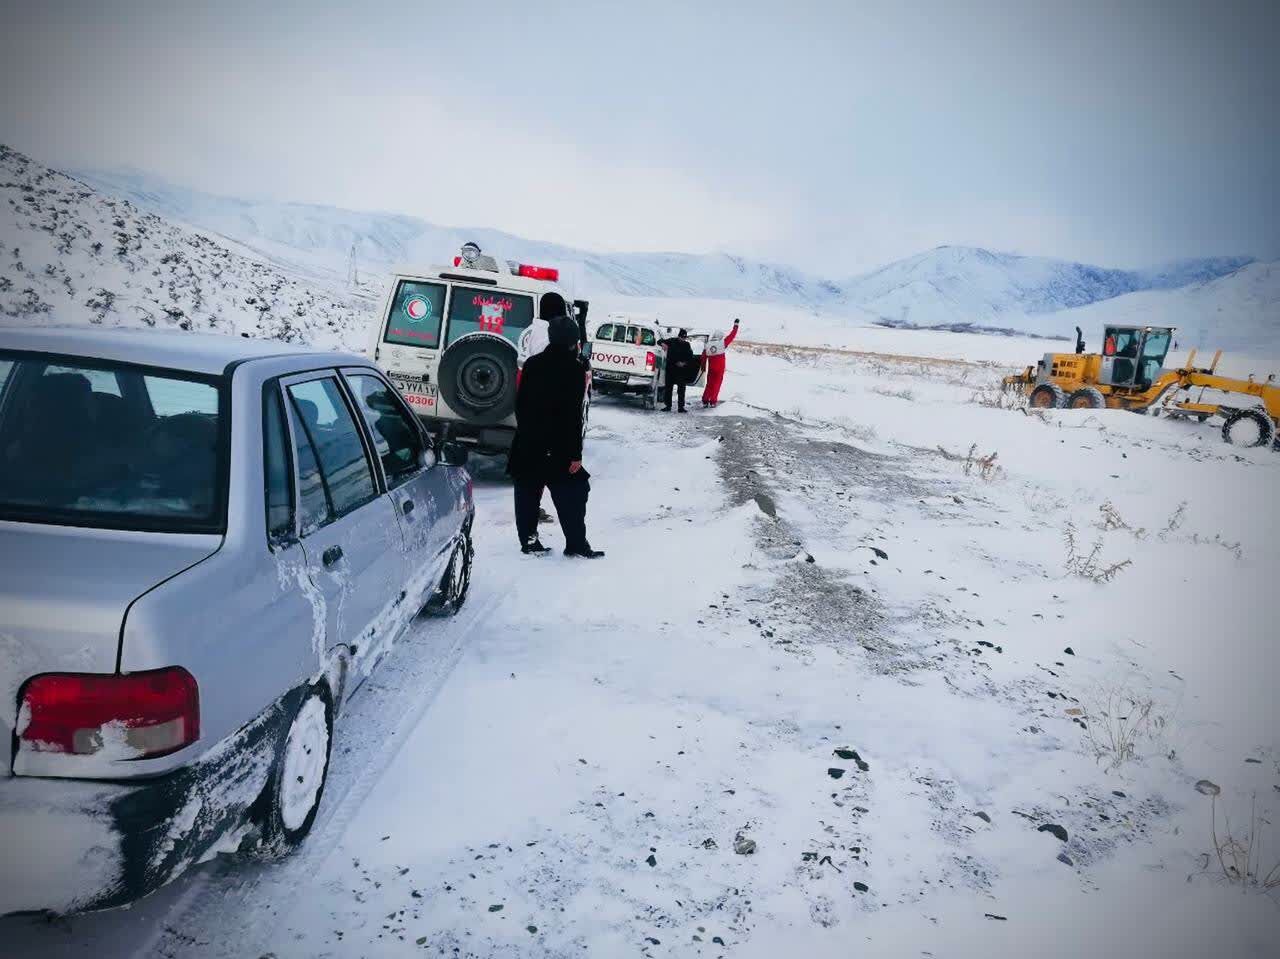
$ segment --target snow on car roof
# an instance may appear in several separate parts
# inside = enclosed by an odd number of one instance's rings
[[[169,330],[122,328],[71,327],[11,328],[0,329],[0,349],[47,352],[143,364],[206,374],[221,374],[230,363],[271,356],[324,356],[329,363],[342,362],[367,365],[367,360],[350,354],[329,352],[278,341]]]

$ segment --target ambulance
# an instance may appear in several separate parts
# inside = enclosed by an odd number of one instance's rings
[[[443,440],[465,443],[480,452],[500,453],[509,450],[515,429],[515,401],[519,372],[527,358],[542,350],[547,342],[547,319],[566,314],[577,320],[585,345],[588,301],[572,299],[559,284],[559,271],[551,267],[508,261],[501,263],[468,242],[449,266],[398,271],[392,278],[379,321],[374,326],[368,353],[402,394],[428,431]],[[589,403],[590,388],[583,403]]]
[[[591,332],[589,341],[593,391],[603,395],[638,395],[645,409],[654,409],[660,401],[665,382],[665,351],[659,342],[677,336],[678,328],[664,324],[656,317],[638,314],[612,313]],[[710,335],[704,332],[689,331],[689,339],[696,358],[700,358]],[[701,388],[705,383],[705,373],[700,373],[698,378],[688,389]]]

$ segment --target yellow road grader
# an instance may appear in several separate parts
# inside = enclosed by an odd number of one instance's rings
[[[1216,372],[1222,353],[1219,349],[1208,368],[1195,367],[1196,351],[1192,350],[1182,368],[1164,369],[1175,328],[1148,326],[1106,326],[1102,352],[1086,354],[1083,336],[1077,327],[1076,353],[1048,353],[1033,367],[1003,380],[1006,389],[1024,392],[1033,408],[1121,409],[1205,420],[1212,416],[1223,416],[1223,440],[1236,446],[1280,446],[1280,388],[1273,373],[1264,382],[1223,376]],[[1204,393],[1229,394],[1222,402]],[[1193,400],[1190,391],[1200,390]]]

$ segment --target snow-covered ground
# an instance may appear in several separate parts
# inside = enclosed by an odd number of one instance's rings
[[[1223,876],[1236,839],[1266,875],[1280,860],[1280,719],[1274,588],[1280,566],[1279,454],[1224,446],[1216,428],[1109,411],[1030,414],[999,407],[998,377],[1067,342],[874,327],[874,316],[723,299],[593,297],[592,316],[625,309],[704,329],[744,320],[721,409],[677,417],[601,400],[588,439],[591,540],[610,554],[597,564],[521,557],[514,548],[509,491],[494,464],[478,464],[477,574],[468,608],[454,621],[421,623],[350,703],[315,833],[296,857],[266,866],[223,857],[127,910],[60,920],[0,919],[5,955],[186,956],[572,956],[1125,955],[1274,955],[1280,929],[1277,897]],[[145,213],[9,151],[0,151],[0,322],[176,326],[361,348],[378,292],[352,294],[277,257]],[[1278,364],[1241,352],[1223,360],[1228,371],[1267,373]],[[1196,788],[1203,779],[1221,788],[1215,801]]]
[[[1274,955],[1280,923],[1277,898],[1224,880],[1211,835],[1211,801],[1195,784],[1216,783],[1217,840],[1253,829],[1263,873],[1280,861],[1280,747],[1273,586],[1280,560],[1276,453],[1226,448],[1213,428],[1117,413],[1049,413],[1042,419],[983,405],[995,366],[918,359],[886,340],[883,358],[756,346],[731,352],[726,405],[680,418],[600,401],[589,437],[591,541],[609,552],[599,563],[520,557],[513,542],[508,489],[491,463],[477,465],[478,553],[474,592],[460,620],[424,623],[355,699],[342,732],[318,829],[299,856],[271,866],[215,861],[131,910],[48,923],[14,917],[0,924],[0,937],[20,955],[319,956],[646,956],[1051,955]],[[1067,524],[1083,558],[1099,543],[1095,569],[1124,563],[1106,583],[1068,572]],[[1107,736],[1122,714],[1139,727],[1131,756],[1117,757]]]

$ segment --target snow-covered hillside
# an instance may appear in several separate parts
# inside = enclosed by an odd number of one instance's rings
[[[373,306],[370,300],[266,262],[233,243],[217,240],[140,210],[126,200],[100,194],[82,182],[47,168],[0,144],[0,322],[8,325],[101,324],[112,326],[171,326],[187,329],[234,333],[352,348],[361,345]]]
[[[442,263],[469,239],[500,257],[558,266],[566,283],[576,295],[612,294],[675,297],[691,296],[836,307],[842,300],[842,291],[833,284],[788,267],[763,263],[725,254],[645,253],[602,254],[520,237],[492,229],[446,227],[403,215],[353,211],[317,205],[249,201],[193,191],[140,173],[83,172],[76,175],[106,193],[125,197],[140,207],[234,239],[272,258],[346,283],[353,254],[357,271],[367,277],[384,274],[398,264]]]

